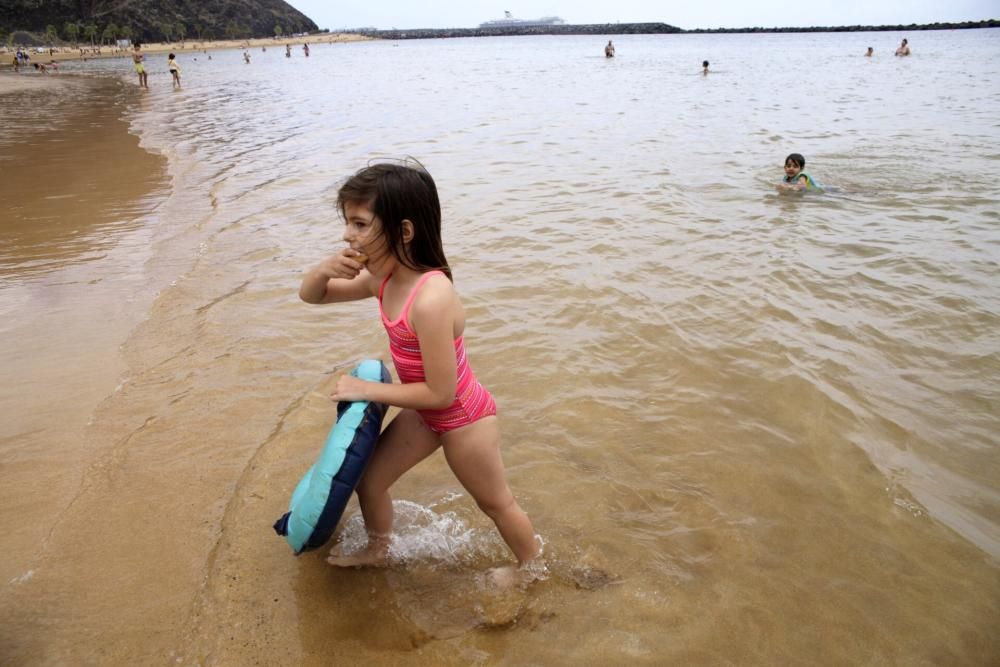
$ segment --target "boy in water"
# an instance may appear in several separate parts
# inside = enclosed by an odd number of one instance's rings
[[[805,159],[801,154],[793,153],[786,158],[784,165],[785,176],[780,183],[776,184],[779,192],[814,190],[812,191],[822,191],[822,188],[813,178],[803,171],[805,164]]]

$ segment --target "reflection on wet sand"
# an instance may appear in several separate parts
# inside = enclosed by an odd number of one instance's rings
[[[127,123],[115,98],[124,93],[117,84],[106,82],[84,82],[63,76],[55,89],[38,89],[18,96],[18,107],[31,113],[8,115],[2,135],[3,152],[0,202],[6,214],[0,229],[0,276],[19,282],[39,271],[55,270],[76,262],[97,259],[163,197],[165,161],[138,148],[138,138],[127,133]]]
[[[6,481],[0,488],[0,532],[7,535],[0,575],[5,582],[17,576],[35,576],[29,565],[43,547],[57,516],[71,504],[92,453],[83,434],[97,403],[113,391],[124,369],[118,350],[151,295],[142,293],[144,242],[133,237],[143,226],[142,220],[165,195],[165,161],[139,148],[137,137],[128,134],[121,103],[122,87],[115,81],[83,81],[64,76],[55,83],[3,98],[22,112],[7,115],[0,136],[3,176],[0,180],[0,208],[5,212],[0,227],[0,366],[11,383],[0,392],[0,458]]]

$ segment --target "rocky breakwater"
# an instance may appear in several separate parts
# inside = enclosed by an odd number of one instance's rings
[[[382,30],[359,30],[355,32],[369,37],[392,40],[470,37],[497,36],[550,35],[604,35],[682,33],[683,29],[663,23],[614,23],[606,24],[500,26],[469,28]]]

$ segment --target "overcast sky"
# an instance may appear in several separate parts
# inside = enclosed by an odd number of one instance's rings
[[[824,26],[926,23],[1000,18],[1000,0],[701,0],[506,0],[502,2],[484,2],[480,0],[334,0],[291,0],[290,4],[301,11],[323,28],[329,29],[367,27],[388,28],[472,28],[485,21],[503,17],[505,9],[517,18],[532,19],[547,16],[558,16],[571,24],[634,22],[662,22],[686,29],[726,27]]]

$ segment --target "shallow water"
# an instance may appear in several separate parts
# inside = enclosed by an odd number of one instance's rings
[[[239,52],[181,53],[185,88],[173,92],[164,63],[153,62],[149,93],[134,91],[126,62],[78,63],[77,70],[122,74],[126,87],[98,80],[103,119],[121,112],[151,158],[124,131],[92,194],[105,206],[61,205],[61,179],[46,198],[30,200],[24,188],[3,190],[5,245],[0,251],[3,363],[11,378],[3,400],[4,548],[1,656],[8,662],[96,663],[328,664],[331,658],[386,664],[826,663],[984,664],[997,657],[1000,540],[998,213],[1000,32],[953,31],[910,34],[914,57],[890,56],[903,34],[621,36],[613,61],[601,57],[605,38],[553,37],[356,43],[316,46],[308,60],[273,47],[244,64]],[[336,373],[363,357],[389,358],[373,302],[319,309],[296,300],[300,273],[342,245],[329,189],[374,156],[416,156],[435,174],[445,209],[445,246],[467,309],[469,358],[500,404],[510,484],[544,540],[548,579],[502,595],[483,585],[482,572],[508,558],[501,542],[437,456],[397,484],[396,566],[386,571],[330,571],[317,553],[295,559],[269,529],[320,446],[334,414],[325,396]],[[67,147],[49,154],[88,174],[90,150],[76,131],[95,120],[57,108],[49,137]],[[781,197],[773,190],[787,152],[805,153],[808,170],[836,193]],[[2,150],[23,160],[44,149],[19,125],[3,130]],[[353,501],[341,538],[358,539]]]

